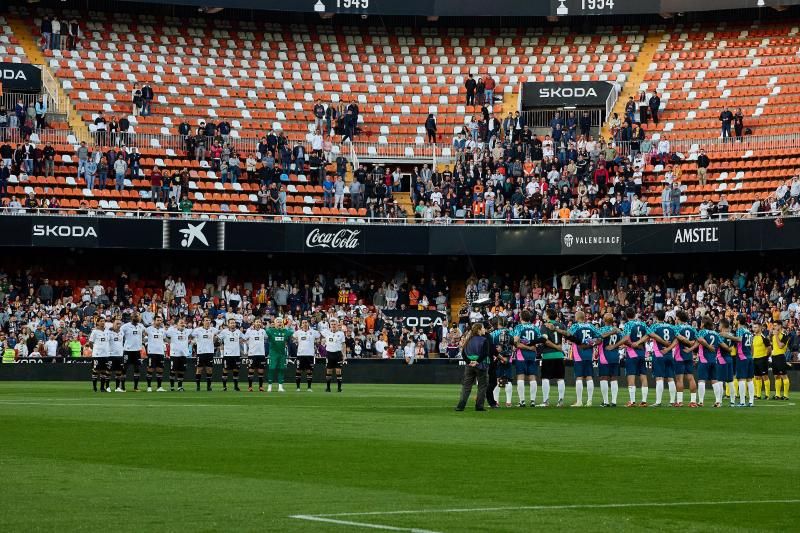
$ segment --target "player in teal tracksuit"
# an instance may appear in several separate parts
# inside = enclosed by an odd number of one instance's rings
[[[713,330],[713,322],[707,316],[703,321],[703,329],[698,332],[698,357],[699,361],[697,374],[698,384],[698,404],[703,406],[706,382],[711,381],[715,399],[714,407],[720,407],[724,390],[724,384],[718,380],[716,374],[725,370],[716,367],[726,364],[719,355],[719,350],[727,350],[731,349],[723,340],[719,333]]]
[[[512,340],[512,333],[508,328],[504,327],[504,320],[499,317],[494,320],[494,329],[489,335],[491,343],[491,353],[496,359],[496,369],[497,385],[493,391],[495,404],[499,403],[500,388],[505,391],[506,401],[506,406],[510,408],[512,399],[512,392],[511,382],[513,378],[514,370],[511,362]]]
[[[683,407],[684,388],[687,380],[689,384],[690,394],[690,407],[697,407],[696,399],[697,395],[697,384],[694,375],[694,351],[697,340],[697,331],[689,322],[689,317],[686,311],[681,310],[676,313],[678,323],[675,328],[676,335],[679,342],[678,350],[675,353],[675,376],[677,395],[677,400],[676,407]]]
[[[539,372],[539,365],[535,345],[543,339],[542,332],[532,323],[534,316],[530,310],[523,310],[520,315],[521,323],[516,326],[513,331],[513,358],[516,371],[517,387],[520,407],[525,407],[525,381],[527,376],[530,388],[530,406],[534,408],[537,389],[537,376]]]
[[[674,407],[676,403],[676,395],[674,359],[674,352],[677,348],[678,341],[674,325],[665,322],[665,314],[662,309],[655,312],[656,323],[652,324],[649,329],[650,338],[654,341],[653,364],[653,375],[656,381],[656,399],[653,406],[660,406],[664,389],[664,379],[668,384],[670,400],[669,405]]]
[[[635,380],[638,375],[641,388],[641,399],[640,406],[647,406],[648,382],[645,359],[646,351],[645,345],[649,337],[648,326],[636,317],[636,311],[630,307],[625,310],[626,322],[623,328],[624,341],[627,345],[626,370],[628,388],[630,400],[625,406],[632,407],[636,405],[635,399],[636,393]]]
[[[576,379],[576,402],[572,407],[583,407],[583,389],[585,381],[587,395],[586,408],[591,406],[594,387],[593,378],[593,355],[595,346],[601,343],[603,336],[599,329],[592,324],[585,322],[585,313],[578,310],[575,314],[575,321],[569,328],[567,332],[573,342],[572,354],[574,363],[574,371]]]

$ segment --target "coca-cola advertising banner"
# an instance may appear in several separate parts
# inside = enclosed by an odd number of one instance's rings
[[[365,236],[361,228],[354,226],[309,226],[305,226],[304,250],[312,252],[357,253],[365,251]]]

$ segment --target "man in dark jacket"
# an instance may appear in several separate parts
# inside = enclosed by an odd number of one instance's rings
[[[485,411],[484,404],[488,387],[488,368],[491,361],[490,342],[486,336],[485,327],[480,322],[472,325],[468,339],[462,349],[462,357],[466,363],[460,399],[455,411],[463,411],[470,396],[473,385],[477,379],[478,389],[476,404],[476,411]]]
[[[151,107],[152,101],[154,97],[154,93],[152,87],[146,83],[141,90],[141,95],[143,103],[141,110],[141,116],[147,116],[151,114]]]
[[[591,127],[591,119],[589,111],[584,111],[581,115],[579,121],[580,130],[580,134],[586,138],[590,135]]]
[[[474,79],[472,74],[470,73],[467,79],[464,84],[466,91],[466,105],[475,105],[475,98],[476,82]]]
[[[648,103],[649,104],[650,112],[652,116],[654,124],[658,124],[659,120],[660,98],[657,92],[654,92],[650,99]]]
[[[710,162],[709,158],[703,149],[701,149],[697,159],[697,173],[700,185],[703,186],[706,184],[707,169],[708,169]]]
[[[725,106],[722,111],[720,115],[719,119],[721,123],[721,132],[724,143],[731,138],[731,128],[733,121],[734,117],[732,112]]]

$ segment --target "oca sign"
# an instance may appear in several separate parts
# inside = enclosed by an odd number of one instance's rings
[[[41,70],[35,66],[27,64],[21,64],[4,62],[0,64],[0,83],[5,91],[32,92],[40,92],[42,87]]]

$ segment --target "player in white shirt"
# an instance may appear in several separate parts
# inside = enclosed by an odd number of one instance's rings
[[[128,367],[133,367],[134,392],[138,392],[138,386],[140,378],[141,358],[142,342],[145,330],[143,324],[141,323],[139,313],[134,311],[131,316],[131,321],[122,325],[121,330],[123,334],[124,352],[124,366],[121,387],[125,391],[125,384]]]
[[[125,392],[120,386],[122,379],[124,365],[123,354],[124,351],[123,336],[121,329],[121,320],[118,318],[113,318],[111,326],[107,331],[108,335],[109,358],[111,370],[115,373],[115,392]]]
[[[179,393],[184,391],[183,382],[187,359],[191,354],[189,346],[189,339],[190,331],[185,327],[185,323],[183,319],[179,319],[176,326],[170,327],[167,331],[166,336],[170,341],[170,390],[175,391],[175,381],[177,381]]]
[[[266,362],[266,333],[261,319],[255,319],[253,326],[248,329],[241,338],[246,344],[247,355],[251,362],[248,371],[248,391],[253,393],[253,381],[256,370],[258,374],[259,392],[264,392],[264,378]]]
[[[227,320],[227,327],[219,332],[216,336],[222,341],[223,369],[222,381],[223,385],[223,391],[227,391],[227,381],[229,372],[233,373],[234,391],[240,391],[238,383],[239,369],[241,353],[241,346],[242,336],[241,331],[237,328],[235,319],[232,318]]]
[[[105,327],[105,320],[103,316],[99,316],[96,320],[95,328],[90,334],[87,344],[91,349],[93,359],[92,376],[93,389],[96,393],[98,389],[97,384],[100,380],[100,392],[111,392],[108,387],[109,377],[108,339],[109,337]]]
[[[335,371],[338,392],[342,392],[342,367],[346,358],[345,354],[346,350],[345,342],[346,338],[345,333],[346,327],[342,322],[341,326],[338,319],[330,319],[330,325],[329,329],[322,332],[323,341],[325,344],[327,362],[326,367],[326,392],[331,392],[331,387],[332,377]]]
[[[315,357],[315,351],[316,345],[320,337],[320,333],[316,330],[310,329],[308,320],[303,319],[299,330],[295,331],[293,335],[293,340],[297,347],[296,382],[296,390],[300,392],[302,376],[304,370],[306,375],[307,391],[312,391],[313,372]]]
[[[166,330],[164,327],[164,321],[162,315],[157,315],[154,320],[153,324],[145,330],[146,338],[146,351],[148,356],[147,379],[147,391],[152,392],[152,382],[153,374],[156,373],[157,383],[157,392],[164,392],[162,385],[166,346],[165,342],[166,336]]]
[[[218,332],[217,328],[213,326],[210,317],[207,316],[203,318],[202,326],[194,329],[191,334],[196,347],[197,361],[195,378],[196,384],[196,390],[200,392],[200,384],[202,379],[203,371],[205,368],[207,392],[212,390],[212,379],[214,362],[215,344],[215,338]]]

